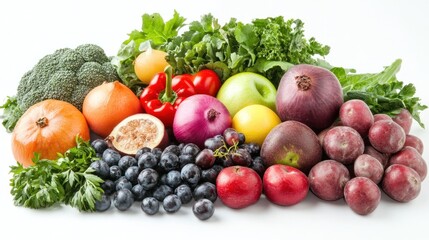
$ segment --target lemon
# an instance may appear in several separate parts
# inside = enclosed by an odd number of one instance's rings
[[[281,123],[281,120],[277,114],[271,109],[263,105],[257,104],[253,104],[245,107],[239,110],[234,116],[232,120],[232,127],[245,135],[245,143],[255,143],[261,146],[265,138],[271,130],[273,128],[277,125]]]

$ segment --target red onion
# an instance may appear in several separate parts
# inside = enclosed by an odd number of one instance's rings
[[[325,68],[305,64],[301,64],[292,67],[285,73],[281,80],[277,91],[276,102],[277,112],[282,121],[291,120],[302,122],[317,132],[326,128],[333,124],[338,116],[340,108],[343,102],[342,88],[338,80],[334,74]]]
[[[202,148],[204,147],[204,143],[207,138],[214,137],[215,135],[222,134],[225,129],[231,127],[231,117],[228,110],[223,103],[222,103],[216,98],[209,95],[201,94],[196,94],[185,99],[179,106],[176,112],[173,123],[173,132],[176,139],[177,140],[182,143],[193,143]]]

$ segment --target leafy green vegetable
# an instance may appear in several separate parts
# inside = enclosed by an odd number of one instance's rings
[[[104,191],[99,185],[104,181],[93,173],[95,171],[89,167],[92,161],[97,160],[95,150],[91,147],[90,143],[77,137],[76,140],[77,146],[70,149],[63,154],[58,154],[58,158],[54,160],[40,159],[40,155],[36,154],[33,159],[35,165],[25,168],[19,163],[15,166],[11,166],[11,172],[13,176],[10,181],[11,191],[16,205],[35,209],[44,208],[57,204],[64,203],[73,207],[77,208],[81,211],[95,211],[95,202],[101,198]]]
[[[22,116],[23,113],[21,109],[19,108],[17,100],[15,96],[11,96],[13,97],[7,97],[7,98],[6,102],[2,105],[1,104],[0,109],[2,108],[4,109],[3,114],[3,119],[2,124],[5,128],[7,132],[12,132],[16,124],[18,119]]]
[[[123,83],[137,93],[141,90],[143,84],[137,77],[134,71],[134,67],[133,62],[138,55],[149,47],[156,49],[160,48],[160,46],[174,37],[177,36],[178,32],[184,25],[185,19],[179,15],[175,10],[172,18],[165,23],[160,14],[156,13],[152,14],[144,14],[142,17],[142,25],[140,30],[135,30],[128,34],[129,38],[122,43],[117,55],[112,59],[112,63],[115,67],[119,76]]]
[[[177,74],[197,72],[207,67],[216,71],[223,81],[230,76],[240,72],[249,71],[257,72],[265,76],[273,82],[276,86],[286,70],[293,64],[307,63],[314,64],[317,60],[314,56],[326,56],[329,52],[329,47],[318,43],[313,37],[308,40],[304,37],[304,23],[298,19],[292,19],[286,20],[281,16],[273,18],[256,19],[247,25],[232,18],[225,25],[220,25],[217,19],[210,14],[202,15],[201,21],[194,21],[189,24],[189,30],[180,35],[173,38],[161,47],[167,49],[167,60],[173,68]]]
[[[332,68],[331,70],[338,78],[343,88],[344,100],[355,99],[360,99],[366,102],[374,114],[379,113],[385,113],[393,116],[399,113],[401,108],[406,108],[423,129],[424,125],[420,118],[420,112],[426,109],[428,107],[420,103],[421,98],[415,97],[416,89],[414,85],[410,83],[405,85],[403,82],[398,80],[396,75],[400,69],[402,61],[398,59],[379,73],[370,73],[358,74],[353,70],[348,70],[343,68],[337,67]]]

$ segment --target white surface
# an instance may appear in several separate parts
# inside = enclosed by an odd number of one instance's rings
[[[7,95],[13,95],[21,76],[42,57],[58,48],[76,46],[82,43],[95,43],[104,48],[109,55],[114,55],[129,32],[141,27],[141,14],[159,12],[166,19],[171,18],[174,8],[189,20],[198,20],[201,15],[210,12],[224,23],[232,16],[243,22],[254,18],[282,15],[286,18],[301,18],[305,24],[306,37],[314,36],[320,42],[331,46],[331,52],[327,60],[335,65],[355,68],[360,72],[380,71],[382,67],[390,64],[397,58],[403,58],[403,66],[397,78],[405,82],[411,82],[417,86],[417,94],[429,106],[429,98],[427,94],[427,63],[429,36],[428,1],[355,1],[350,3],[345,1],[245,1],[165,1],[89,1],[77,0],[73,1],[17,0],[0,2],[0,22],[1,30],[0,59],[1,73],[0,102],[4,101]],[[214,217],[207,221],[203,222],[194,217],[190,206],[183,207],[178,213],[171,215],[162,213],[152,217],[145,215],[137,204],[124,213],[112,208],[104,213],[83,213],[66,206],[44,210],[32,210],[14,206],[9,191],[9,166],[15,163],[11,152],[10,136],[1,126],[0,197],[1,239],[121,239],[149,239],[155,237],[165,239],[169,237],[201,239],[218,239],[236,237],[243,239],[306,239],[310,238],[327,239],[425,239],[429,225],[427,220],[429,191],[429,180],[423,181],[421,194],[416,199],[406,204],[394,202],[383,194],[381,202],[376,210],[368,216],[359,216],[346,206],[343,200],[327,202],[318,199],[310,193],[305,201],[292,207],[278,207],[263,198],[257,204],[242,210],[231,210],[217,201]],[[429,133],[415,124],[411,133],[421,137],[429,149]],[[420,116],[429,128],[429,109]],[[423,157],[428,160],[429,150],[425,150]]]

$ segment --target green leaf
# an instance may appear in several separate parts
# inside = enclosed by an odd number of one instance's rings
[[[99,183],[105,182],[102,179],[96,175],[92,174],[93,171],[85,171],[83,174],[84,177],[86,181],[88,181],[94,184]]]
[[[74,172],[69,170],[68,173],[69,173],[67,177],[68,179],[68,184],[72,187],[73,187],[74,183],[76,180],[76,178]]]
[[[24,168],[20,165],[11,167],[11,173],[13,173],[13,177],[10,181],[11,189],[15,205],[38,209],[39,208],[45,208],[53,205],[57,203],[61,200],[61,193],[62,189],[56,185],[55,179],[53,176],[58,169],[57,169],[55,161],[34,159],[37,165],[31,166]],[[35,156],[37,159],[38,155]]]
[[[234,34],[236,39],[238,43],[242,44],[250,48],[252,48],[256,47],[259,42],[259,38],[254,30],[254,26],[250,24],[246,24],[238,23],[236,28],[235,29]]]
[[[399,95],[405,98],[409,98],[414,96],[416,94],[416,90],[415,86],[411,84],[409,84],[405,85],[401,90],[400,88]]]
[[[12,132],[15,127],[16,124],[21,116],[22,116],[23,112],[19,106],[18,105],[17,101],[16,96],[12,96],[12,97],[8,96],[6,101],[2,106],[1,104],[0,109],[4,109],[2,118],[3,116],[2,124],[8,133]]]
[[[165,23],[164,20],[159,13],[149,14],[144,14],[142,17],[142,34],[137,36],[142,39],[149,40],[152,42],[153,47],[156,47],[164,43],[169,39],[177,35],[178,31],[183,25],[185,18],[181,17],[175,10],[174,13],[173,18]]]
[[[100,178],[92,174],[84,173],[80,173],[79,177],[83,183],[76,189],[68,202],[72,206],[77,208],[81,211],[95,211],[95,202],[101,199],[103,191],[99,184],[104,181]]]
[[[201,18],[200,24],[197,23],[199,22],[194,22],[193,26],[195,26],[198,30],[199,31],[206,33],[212,33],[218,30],[219,30],[220,26],[217,19],[212,16],[214,15],[208,14],[205,15],[204,14]],[[195,30],[197,29],[192,29]]]
[[[265,72],[275,67],[280,67],[285,73],[290,67],[295,66],[292,64],[287,62],[279,61],[269,61],[262,59],[258,59],[258,60],[254,66],[253,68],[258,72]]]

